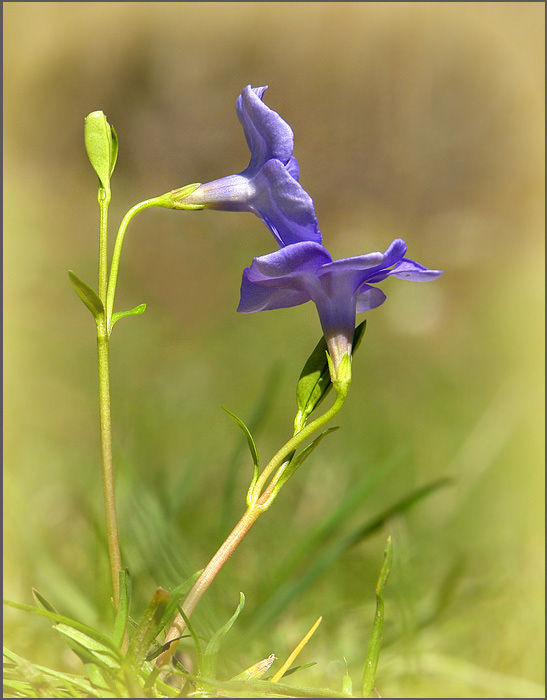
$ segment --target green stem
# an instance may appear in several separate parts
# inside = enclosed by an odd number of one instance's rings
[[[119,605],[120,594],[119,585],[119,572],[122,567],[116,513],[113,467],[109,367],[109,344],[106,317],[97,320],[97,332],[100,432],[103,488],[108,548],[111,573],[114,607],[117,612]],[[100,187],[98,197],[100,210],[99,239],[98,292],[103,305],[106,303],[107,293],[108,265],[108,209],[111,197],[110,191]]]
[[[107,238],[108,222],[108,209],[111,198],[111,191],[100,188],[98,196],[100,211],[99,234],[99,261],[98,284],[98,294],[104,306],[106,302],[107,290],[108,258],[108,242]]]
[[[105,307],[106,311],[107,332],[110,333],[111,327],[111,319],[113,311],[116,288],[122,247],[125,234],[128,226],[132,218],[141,211],[150,207],[165,206],[165,197],[161,196],[144,201],[136,205],[129,210],[124,217],[120,225],[116,239],[110,267],[110,273]]]
[[[122,568],[118,532],[116,512],[113,465],[109,367],[109,341],[105,322],[98,323],[97,347],[98,351],[100,429],[102,464],[103,486],[105,509],[107,537],[112,583],[114,605],[116,612],[119,605],[120,592],[119,587],[119,572]]]
[[[184,614],[178,613],[168,632],[164,644],[172,642],[156,661],[157,666],[168,664],[175,651],[177,643],[186,626],[184,617],[189,618],[206,591],[222,568],[247,534],[260,515],[268,509],[278,493],[277,483],[282,472],[286,466],[286,457],[298,447],[304,440],[330,420],[341,408],[346,395],[338,397],[330,409],[295,435],[279,450],[266,467],[259,478],[253,492],[252,504],[245,513],[205,568],[190,591],[182,607]],[[274,476],[262,494],[262,489],[271,474],[279,467],[279,471]]]
[[[280,449],[265,468],[255,484],[251,498],[252,502],[263,501],[264,494],[260,495],[268,479],[277,468],[282,465],[286,457],[300,445],[303,441],[333,418],[341,409],[346,396],[337,396],[336,400],[331,408],[311,423],[303,428]]]

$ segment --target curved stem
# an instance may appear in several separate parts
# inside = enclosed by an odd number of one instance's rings
[[[253,502],[205,568],[190,591],[182,607],[185,617],[189,618],[210,585],[261,514],[269,508],[279,491],[276,487],[279,479],[286,466],[285,458],[299,446],[301,442],[331,419],[341,408],[344,402],[345,396],[338,396],[332,407],[321,416],[304,428],[286,443],[276,454],[263,471],[253,491]],[[165,644],[169,644],[168,648],[157,657],[156,666],[162,666],[169,663],[175,651],[177,643],[186,626],[185,618],[179,611],[166,636]],[[279,469],[263,493],[259,495],[268,478],[278,467]]]
[[[324,425],[338,413],[344,403],[345,397],[336,396],[338,397],[330,409],[304,428],[290,439],[276,454],[265,468],[255,484],[251,498],[252,501],[255,502],[263,499],[260,495],[268,479],[271,475],[284,461],[287,456],[293,451],[307,438],[314,432]]]
[[[206,591],[224,565],[264,510],[263,508],[255,506],[248,509],[210,561],[199,577],[186,598],[182,608],[187,618],[192,614]],[[186,626],[183,615],[179,612],[171,626],[165,640],[165,644],[172,642],[168,648],[159,655],[156,661],[156,666],[162,666],[169,662],[175,651],[178,640]]]
[[[162,197],[156,197],[142,202],[136,205],[129,210],[124,217],[120,225],[116,239],[111,262],[105,308],[106,312],[107,331],[110,332],[111,326],[111,319],[113,310],[121,253],[124,237],[129,223],[134,216],[141,211],[147,208],[158,206],[164,206]]]

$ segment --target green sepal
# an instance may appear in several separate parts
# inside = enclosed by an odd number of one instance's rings
[[[319,435],[307,446],[300,453],[293,457],[287,466],[276,484],[272,494],[275,497],[279,490],[311,454],[323,439],[324,437],[340,428],[340,426],[334,426],[325,430]]]
[[[325,340],[323,336],[312,352],[305,364],[300,376],[297,387],[297,405],[298,409],[294,424],[295,434],[299,432],[305,425],[309,416],[327,395],[332,387],[329,365],[329,357]],[[362,339],[366,326],[366,319],[354,331],[352,355],[356,352]]]
[[[201,183],[192,183],[176,190],[174,190],[166,194],[163,198],[165,203],[162,206],[173,209],[186,210],[201,210],[205,208],[205,205],[201,204],[189,204],[184,202],[185,197],[194,192],[197,188],[201,186]]]
[[[208,644],[203,655],[202,666],[199,673],[206,678],[215,678],[216,674],[216,669],[217,659],[221,641],[230,630],[244,607],[245,602],[245,598],[244,594],[240,592],[240,602],[235,612],[225,625],[215,632]]]
[[[84,134],[85,146],[90,162],[98,177],[101,188],[109,192],[110,190],[110,177],[114,169],[118,152],[118,141],[117,136],[113,128],[108,122],[106,117],[102,111],[96,111],[89,114],[85,119]]]
[[[112,314],[110,326],[112,328],[113,326],[119,319],[127,316],[138,315],[142,314],[146,309],[146,305],[147,304],[143,303],[134,308],[133,309],[121,312],[116,312]]]
[[[101,300],[94,290],[81,280],[73,271],[69,270],[68,273],[71,284],[79,297],[95,318],[97,320],[104,315],[104,307]]]
[[[113,642],[119,647],[121,647],[124,639],[128,623],[129,617],[131,598],[131,582],[128,569],[118,571],[119,573],[120,599],[114,623],[113,634]]]
[[[149,649],[160,630],[163,616],[170,599],[170,594],[159,586],[155,592],[148,607],[147,607],[130,643],[126,658],[129,666],[135,668],[140,668],[143,662],[147,657]]]
[[[392,550],[391,537],[388,537],[385,551],[383,564],[381,570],[376,586],[376,610],[373,628],[368,647],[362,684],[362,688],[361,697],[368,698],[373,690],[383,633],[384,621],[384,607],[383,592],[390,572],[392,559]]]
[[[242,420],[228,409],[221,407],[237,424],[245,435],[246,436],[250,452],[253,460],[254,468],[253,477],[247,493],[246,501],[248,507],[252,507],[252,494],[259,475],[259,457],[255,442],[250,431]]]
[[[111,135],[112,141],[111,154],[110,177],[113,173],[117,160],[119,147],[118,138],[114,127],[110,124]]]

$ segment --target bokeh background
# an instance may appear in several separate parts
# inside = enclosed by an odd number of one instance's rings
[[[283,659],[320,614],[324,621],[300,659],[318,664],[294,676],[294,683],[340,688],[346,662],[358,686],[374,613],[374,587],[388,533],[394,538],[394,566],[386,593],[386,630],[376,685],[384,697],[544,697],[543,621],[544,527],[543,513],[544,5],[536,2],[453,3],[54,3],[4,3],[5,595],[30,603],[32,585],[65,613],[108,631],[111,620],[102,515],[93,322],[70,288],[67,269],[94,285],[97,255],[96,181],[83,148],[83,119],[92,110],[102,109],[118,132],[120,148],[110,213],[111,232],[132,204],[194,181],[203,182],[244,169],[249,155],[235,111],[235,99],[245,85],[269,85],[264,100],[291,124],[304,186],[313,198],[326,245],[335,258],[384,249],[395,236],[407,240],[410,258],[446,272],[434,285],[386,280],[387,303],[369,314],[366,337],[355,361],[352,391],[339,421],[344,426],[315,452],[222,572],[195,615],[205,637],[232,614],[242,590],[248,599],[220,664],[225,679],[273,652]],[[290,435],[296,378],[321,332],[312,306],[252,315],[236,315],[242,267],[276,247],[265,227],[249,213],[149,211],[136,218],[126,238],[116,304],[119,310],[147,302],[145,316],[120,322],[112,339],[112,378],[115,456],[123,555],[134,580],[134,614],[137,618],[157,585],[172,587],[204,565],[242,512],[251,466],[239,432],[219,406],[225,406],[253,425],[263,462]],[[45,621],[8,610],[4,630],[10,648],[33,661],[75,672],[80,665]],[[409,495],[446,477],[451,481],[391,516],[350,548],[344,540]]]

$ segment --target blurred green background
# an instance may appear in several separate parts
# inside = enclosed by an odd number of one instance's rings
[[[110,213],[112,236],[124,212],[136,202],[180,186],[241,171],[249,161],[234,102],[244,85],[270,85],[264,100],[293,126],[302,184],[313,197],[325,244],[335,258],[383,249],[399,235],[408,242],[409,256],[446,274],[434,284],[415,285],[386,280],[387,304],[369,314],[366,337],[355,360],[353,388],[339,420],[343,427],[315,452],[222,572],[195,614],[205,636],[233,613],[241,589],[248,598],[220,667],[225,679],[273,652],[283,660],[320,614],[324,621],[300,659],[319,662],[293,680],[340,689],[345,659],[358,685],[374,612],[374,586],[388,533],[394,538],[394,567],[386,592],[386,629],[376,686],[384,697],[544,697],[543,596],[544,570],[543,451],[544,3],[4,3],[4,25],[5,595],[29,603],[33,585],[65,613],[109,630],[109,583],[103,531],[93,322],[69,286],[68,268],[95,286],[97,251],[96,181],[83,148],[83,119],[91,110],[104,110],[121,142]],[[321,331],[312,305],[254,315],[236,315],[241,269],[276,246],[263,224],[248,213],[148,211],[136,218],[126,237],[116,309],[147,303],[145,316],[120,322],[112,339],[112,382],[115,453],[123,556],[134,579],[134,615],[141,613],[155,586],[173,587],[205,564],[241,514],[252,467],[237,428],[219,407],[225,406],[256,427],[257,444],[264,463],[291,432],[296,378]],[[45,622],[10,610],[5,618],[6,641],[18,654],[59,669],[78,670],[79,663]],[[447,476],[453,481],[374,530],[371,536],[346,549],[345,538],[416,489]]]

